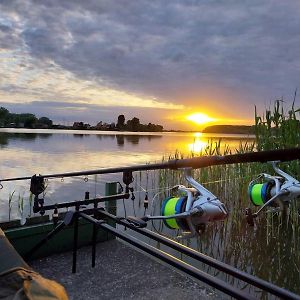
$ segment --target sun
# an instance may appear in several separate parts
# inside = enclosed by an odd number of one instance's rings
[[[207,115],[203,113],[196,113],[192,114],[186,117],[189,120],[195,123],[200,125],[210,122],[214,121],[215,119],[210,117]]]

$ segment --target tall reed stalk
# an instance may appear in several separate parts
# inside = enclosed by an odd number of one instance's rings
[[[275,174],[270,164],[252,163],[240,163],[231,165],[213,166],[193,171],[193,177],[211,191],[223,201],[229,210],[229,216],[224,223],[216,223],[209,225],[205,233],[197,239],[182,241],[186,244],[200,251],[253,274],[299,293],[300,270],[300,211],[297,199],[291,204],[289,214],[285,215],[281,213],[266,213],[256,220],[256,224],[254,228],[248,226],[245,220],[245,209],[252,206],[255,211],[248,197],[248,183],[261,172]],[[255,107],[255,141],[251,143],[241,143],[237,149],[231,150],[219,140],[210,140],[205,148],[199,153],[191,153],[191,156],[214,155],[220,155],[296,147],[300,147],[300,126],[299,115],[300,109],[295,109],[295,100],[290,110],[285,110],[283,101],[277,99],[272,107],[260,115]],[[169,170],[159,171],[159,183],[161,187],[186,183],[181,172]],[[300,166],[298,161],[281,163],[280,167],[297,178],[300,176]],[[164,232],[174,237],[178,234],[169,230],[161,223],[158,227]],[[269,299],[266,294],[251,290],[262,299]],[[163,198],[168,195],[163,195],[156,205],[158,214]],[[219,275],[216,270],[204,266],[202,267],[215,275]],[[173,158],[183,157],[180,153],[176,152]],[[230,277],[225,279],[232,282],[234,280]],[[266,263],[271,260],[272,264]]]

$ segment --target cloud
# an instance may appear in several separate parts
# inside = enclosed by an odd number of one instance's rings
[[[243,1],[191,1],[166,1],[162,0],[148,1],[81,1],[44,1],[1,1],[0,40],[2,48],[18,51],[19,55],[27,58],[27,65],[34,69],[31,73],[27,70],[27,78],[38,77],[29,82],[15,86],[7,80],[11,85],[1,86],[2,93],[7,92],[28,94],[28,101],[32,92],[33,101],[45,99],[60,101],[93,102],[93,94],[115,92],[110,104],[105,102],[101,97],[99,105],[111,105],[153,107],[168,109],[210,107],[210,111],[217,107],[227,115],[233,106],[243,114],[245,106],[252,109],[253,104],[263,105],[273,98],[291,95],[299,83],[300,58],[299,54],[300,42],[300,4],[296,1],[263,1],[259,0]],[[20,62],[19,69],[15,74],[23,72]],[[78,85],[81,90],[77,91],[74,85]]]
[[[139,96],[124,91],[111,88],[109,86],[101,85],[98,81],[84,80],[80,79],[70,72],[63,69],[58,65],[33,61],[32,60],[24,60],[22,56],[15,53],[14,58],[9,64],[0,61],[0,69],[7,69],[1,81],[0,97],[6,101],[15,102],[25,102],[29,103],[35,101],[52,101],[52,105],[56,106],[58,102],[63,101],[71,103],[92,104],[105,107],[110,106],[150,108],[165,109],[183,109],[182,105],[159,101],[153,97]]]

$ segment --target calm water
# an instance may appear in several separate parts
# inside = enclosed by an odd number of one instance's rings
[[[205,148],[212,136],[196,133],[128,133],[92,131],[52,130],[0,129],[0,150],[1,155],[0,178],[31,176],[35,174],[45,174],[78,171],[112,167],[127,166],[161,161],[163,156],[168,156],[173,154],[177,151],[185,155],[198,152]],[[90,178],[88,184],[81,178],[66,178],[62,180],[49,180],[46,195],[48,202],[59,202],[63,199],[81,199],[86,189],[90,189],[93,184],[93,192],[99,193],[103,192],[101,185],[106,181],[115,180],[117,175],[105,175]],[[7,220],[9,216],[8,211],[8,199],[13,195],[10,219],[20,218],[21,213],[18,206],[23,198],[23,217],[28,214],[29,182],[22,182],[15,182],[3,183],[3,188],[0,195],[0,220]],[[215,140],[221,139],[233,148],[239,147],[240,140],[247,138],[236,135],[228,135],[222,136],[214,135]]]
[[[37,131],[9,129],[0,131],[0,147],[1,155],[0,178],[24,176],[30,176],[34,174],[46,174],[143,164],[150,162],[160,162],[163,156],[167,157],[177,151],[187,156],[192,152],[197,153],[205,148],[212,138],[215,142],[220,139],[233,150],[239,147],[241,141],[253,142],[252,138],[236,135],[216,135],[212,136],[193,133],[131,133],[41,130]],[[278,285],[283,286],[299,294],[300,270],[299,230],[291,227],[289,222],[285,223],[275,218],[270,221],[263,218],[255,228],[251,228],[245,223],[243,214],[244,208],[243,200],[246,196],[245,188],[240,188],[240,182],[225,184],[218,183],[219,174],[223,179],[230,170],[225,171],[220,167],[221,173],[208,175],[208,181],[217,180],[208,187],[225,202],[230,211],[230,216],[226,222],[212,225],[201,237],[183,241],[183,243],[206,254]],[[121,181],[120,174],[83,177],[52,179],[47,182],[45,200],[47,204],[73,200],[83,199],[85,191],[89,191],[91,195],[104,195],[104,182],[113,181]],[[10,219],[20,219],[24,221],[27,216],[31,215],[29,201],[29,181],[3,183],[3,187],[0,191],[0,217],[2,221]],[[127,199],[124,206],[122,202],[118,202],[117,207],[118,215],[135,215],[140,216],[144,214],[143,202],[146,189],[150,202],[159,191],[158,172],[151,171],[147,172],[134,172],[134,178],[135,200]],[[223,277],[218,271],[193,261],[202,269],[239,287],[262,299],[267,299],[266,295],[229,277]],[[162,224],[156,224],[154,228],[159,229]],[[180,254],[167,250],[173,254],[179,256]],[[159,210],[159,204],[155,203],[155,207]],[[163,233],[171,234],[163,228]],[[163,246],[154,243],[158,248]]]

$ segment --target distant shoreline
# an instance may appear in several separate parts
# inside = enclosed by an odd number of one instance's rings
[[[97,131],[110,132],[119,132],[120,134],[127,133],[157,133],[155,134],[164,133],[196,133],[217,134],[233,134],[250,135],[254,135],[254,126],[238,125],[219,125],[209,126],[201,130],[172,130],[174,129],[159,131],[134,131],[124,130],[110,129],[102,130],[94,128],[78,129],[71,126],[58,125],[54,125],[54,126],[46,128],[37,128],[15,127],[0,127],[0,131],[2,129],[33,130],[31,131],[46,130],[60,130],[93,132]]]
[[[255,133],[254,126],[242,125],[212,125],[214,126],[209,126],[203,129],[202,133],[211,133],[230,134],[237,134],[252,135]]]

